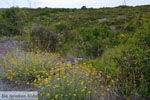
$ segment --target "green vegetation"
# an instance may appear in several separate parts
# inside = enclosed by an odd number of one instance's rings
[[[82,7],[82,9],[53,9],[49,8],[27,9],[14,8],[6,9],[0,12],[0,36],[16,36],[23,37],[26,42],[28,43],[28,47],[37,50],[37,48],[43,51],[58,53],[64,57],[72,56],[85,58],[87,60],[83,62],[92,64],[92,66],[95,70],[103,72],[101,77],[97,77],[99,78],[106,77],[105,83],[107,84],[106,89],[110,83],[112,86],[111,90],[112,94],[117,94],[120,98],[125,99],[143,99],[150,98],[150,46],[150,6],[146,6],[127,7],[105,8],[97,9]],[[83,93],[82,96],[76,93],[80,91],[71,91],[73,97],[77,95],[77,98],[64,97],[65,93],[60,93],[60,91],[56,91],[59,95],[63,94],[62,98],[58,99],[73,100],[95,99],[93,94],[86,98],[85,94],[87,94],[89,90]],[[55,93],[47,94],[49,90],[41,84],[39,86],[43,87],[46,91],[42,95],[48,95],[46,99],[51,95],[55,97],[59,96]],[[38,78],[36,75],[39,75],[39,70],[38,68],[37,73],[32,78],[29,82],[37,80]],[[47,79],[41,78],[39,80],[47,81],[51,74],[47,72],[49,76],[45,77]],[[48,59],[43,58],[39,55],[41,60],[46,63]],[[32,65],[33,69],[27,69],[32,71],[36,65],[33,65],[31,61],[27,61]],[[111,80],[115,81],[114,83],[110,82],[110,78],[106,78],[111,75]],[[20,80],[18,76],[15,76],[15,81]],[[47,71],[42,66],[40,70]],[[29,77],[27,78],[20,78],[28,81]],[[13,68],[7,70],[14,72]],[[61,91],[68,91],[61,88]],[[39,63],[37,68],[42,65]],[[80,90],[81,88],[80,84],[78,89]],[[16,72],[21,69],[17,69]],[[6,77],[11,77],[6,75]],[[83,71],[82,69],[79,71]],[[94,73],[93,71],[90,73]],[[89,68],[86,69],[89,70]]]

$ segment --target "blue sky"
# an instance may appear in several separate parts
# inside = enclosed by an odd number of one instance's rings
[[[103,7],[113,7],[118,6],[123,4],[123,0],[0,0],[0,8],[6,8],[14,6],[25,7],[30,7],[30,6],[34,8],[39,7],[43,7],[60,8],[80,8],[84,5],[88,7],[98,8]],[[131,6],[142,5],[147,5],[149,4],[150,6],[150,0],[126,0],[126,4]]]

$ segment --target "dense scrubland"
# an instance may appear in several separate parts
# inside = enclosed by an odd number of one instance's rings
[[[17,84],[21,83],[34,85],[40,93],[38,97],[42,100],[116,100],[121,99],[126,100],[144,100],[150,98],[150,5],[145,6],[140,6],[134,7],[122,6],[114,8],[107,8],[95,9],[91,8],[73,9],[59,9],[45,8],[31,9],[23,8],[25,9],[15,8],[5,9],[0,12],[0,36],[14,37],[17,41],[25,41],[27,50],[16,57],[14,51],[7,54],[0,59],[0,67],[4,67],[5,71],[1,73],[1,78],[10,80]],[[82,61],[68,63],[66,60],[72,58],[82,58]]]

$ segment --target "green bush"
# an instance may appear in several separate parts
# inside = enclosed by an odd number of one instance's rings
[[[150,40],[148,38],[150,35],[149,29],[150,25],[148,21],[146,24],[143,24],[143,29],[139,31],[139,30],[134,34],[132,38],[128,38],[130,39],[125,43],[121,45],[115,47],[115,48],[107,50],[102,56],[102,57],[96,59],[91,62],[100,70],[105,71],[113,76],[114,80],[116,79],[117,80],[117,84],[115,84],[116,88],[116,92],[122,96],[120,97],[128,98],[132,98],[137,99],[141,98],[141,99],[149,97],[150,91],[150,76],[149,78],[150,66],[149,68],[150,62],[149,63],[150,55],[149,44]]]
[[[120,34],[120,33],[109,29],[109,27],[104,25],[102,26],[101,24],[101,26],[89,28],[83,28],[85,27],[80,28],[77,30],[73,30],[69,32],[64,33],[66,34],[61,34],[60,37],[59,37],[62,44],[61,45],[59,48],[59,51],[72,52],[70,53],[77,55],[75,56],[86,57],[92,58],[93,57],[101,56],[105,49],[110,48],[117,45],[121,43],[124,43],[127,39],[127,35],[123,35],[126,36],[122,38],[118,37]]]
[[[55,51],[59,41],[58,42],[57,34],[53,32],[52,32],[50,28],[46,26],[38,26],[34,28],[33,28],[31,32],[30,41],[31,43],[28,44],[30,45],[34,44],[32,45],[36,46],[41,49],[47,49],[45,50]]]
[[[21,34],[22,32],[23,27],[27,24],[28,21],[27,12],[26,12],[23,10],[19,8],[9,8],[11,9],[6,9],[2,11],[1,16],[1,20],[0,27],[2,27],[0,30],[1,34],[8,35],[10,35]]]
[[[149,87],[149,80],[150,82],[149,73],[150,70],[149,65],[150,65],[149,61],[150,51],[148,50],[144,50],[136,46],[132,45],[122,45],[124,46],[119,46],[113,49],[108,51],[100,58],[96,60],[93,60],[93,64],[98,67],[99,70],[105,71],[113,76],[114,80],[117,80],[116,89],[117,90],[116,92],[122,96],[120,97],[133,97],[138,98],[144,96],[142,97],[146,97],[148,96],[150,92]]]

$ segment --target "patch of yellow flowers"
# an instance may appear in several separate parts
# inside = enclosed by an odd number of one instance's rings
[[[121,34],[119,34],[118,37],[121,38],[126,38],[127,36],[127,34],[123,33]]]
[[[99,98],[102,94],[106,93],[107,94],[112,88],[114,82],[109,75],[105,75],[107,76],[105,77],[111,81],[109,83],[105,80],[103,72],[101,71],[96,70],[92,65],[93,64],[85,63],[79,63],[69,64],[63,59],[61,59],[59,54],[44,53],[38,52],[34,53],[34,52],[23,52],[17,55],[13,55],[16,53],[10,53],[5,56],[2,57],[2,62],[3,62],[1,66],[5,67],[6,71],[4,72],[4,76],[8,79],[17,83],[22,82],[33,85],[40,90],[40,99],[49,100],[78,100],[82,99]]]

